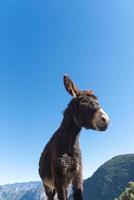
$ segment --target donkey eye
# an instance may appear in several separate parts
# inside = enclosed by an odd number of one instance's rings
[[[90,107],[89,105],[90,109],[91,109],[95,111],[97,111],[98,110],[100,106],[99,107],[99,103],[95,102],[97,103],[90,102]]]

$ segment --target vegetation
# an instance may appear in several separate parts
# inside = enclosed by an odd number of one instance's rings
[[[114,200],[134,200],[134,182],[130,182],[127,187],[124,191],[119,197],[120,198]]]

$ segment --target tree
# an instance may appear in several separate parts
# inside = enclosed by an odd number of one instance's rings
[[[134,200],[134,182],[129,182],[129,183],[127,187],[124,191],[125,192],[121,192],[123,193],[119,196],[120,197],[114,200]]]

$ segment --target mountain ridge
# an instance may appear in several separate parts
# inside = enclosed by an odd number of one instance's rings
[[[109,160],[99,167],[93,175],[89,178],[85,180],[84,185],[84,199],[88,199],[89,196],[91,200],[112,200],[120,194],[124,189],[130,181],[134,181],[134,154],[126,154],[122,155],[116,156]]]

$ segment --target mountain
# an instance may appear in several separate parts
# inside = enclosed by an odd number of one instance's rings
[[[39,182],[35,182],[19,183],[9,184],[1,186],[0,187],[0,200],[47,200],[42,183],[42,182],[37,181]],[[72,192],[71,186],[69,186],[68,189],[68,195],[69,197]],[[57,199],[56,197],[55,195],[55,199]]]
[[[41,182],[29,182],[27,183],[21,183],[9,184],[1,186],[0,187],[0,200],[43,200],[47,198],[45,197],[43,188]]]
[[[94,173],[92,177],[84,181],[84,200],[113,200],[114,198],[119,196],[119,195],[124,189],[130,181],[134,181],[134,154],[128,154],[126,155],[116,156],[104,164]]]
[[[94,173],[92,177],[85,180],[84,183],[84,200],[113,200],[119,196],[128,184],[128,182],[133,181],[134,183],[134,154],[129,154],[125,155],[117,156],[105,163]],[[31,182],[27,183],[19,183],[11,184],[0,186],[0,200],[46,200],[46,196],[45,196],[43,187],[41,182]],[[69,188],[69,193],[70,195],[69,200],[73,199],[71,194],[72,192],[71,188]]]

